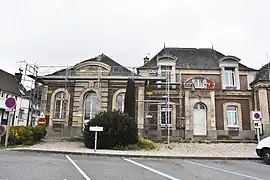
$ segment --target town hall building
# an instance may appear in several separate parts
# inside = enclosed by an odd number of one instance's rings
[[[145,57],[142,66],[132,70],[125,68],[104,54],[95,57],[49,75],[37,77],[37,80],[43,84],[42,100],[40,106],[46,117],[48,124],[48,134],[80,135],[85,123],[89,121],[98,113],[102,111],[117,110],[123,111],[126,85],[128,78],[134,78],[136,85],[136,118],[140,135],[153,140],[164,140],[168,134],[172,140],[186,139],[217,139],[221,138],[240,139],[254,139],[254,129],[250,112],[255,109],[259,110],[263,108],[262,115],[268,118],[264,118],[265,128],[269,125],[269,107],[262,106],[262,102],[258,100],[254,103],[257,97],[267,99],[268,92],[262,84],[262,76],[258,75],[259,71],[245,66],[238,57],[225,55],[213,49],[179,48],[164,48],[152,58]]]

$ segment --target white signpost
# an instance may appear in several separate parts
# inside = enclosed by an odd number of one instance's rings
[[[11,98],[7,98],[5,102],[6,107],[8,108],[7,111],[10,112],[8,118],[7,126],[7,130],[5,140],[5,148],[6,146],[7,148],[9,135],[10,131],[10,127],[11,119],[13,116],[15,111],[14,107],[15,109],[16,103],[16,99],[13,97],[9,97]]]
[[[260,129],[262,128],[261,123],[261,112],[259,111],[252,111],[252,119],[254,123],[254,128],[256,129],[257,139],[259,143],[260,140]]]
[[[96,132],[95,133],[95,139],[94,150],[96,153],[97,145],[97,132],[102,132],[103,131],[103,127],[95,126],[90,126],[89,130],[92,131]]]

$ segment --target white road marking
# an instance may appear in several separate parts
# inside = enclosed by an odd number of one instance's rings
[[[86,180],[91,180],[84,172],[68,155],[66,155],[66,157],[74,166],[81,174]]]
[[[247,161],[246,160],[247,163],[261,166],[265,167],[270,168],[270,165],[269,165],[258,163]]]
[[[252,179],[260,180],[264,180],[256,177],[255,177],[239,173],[223,169],[215,167],[202,164],[190,161],[185,160],[185,162],[196,165],[204,167],[211,169],[214,169],[215,170],[224,172],[240,176]]]
[[[164,173],[152,168],[147,166],[134,161],[133,160],[124,158],[124,160],[131,163],[141,167],[157,174],[165,177],[171,180],[180,180],[180,179],[169,175]]]

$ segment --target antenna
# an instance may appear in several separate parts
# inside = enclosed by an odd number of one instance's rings
[[[16,61],[16,63],[20,63],[19,72],[22,73],[23,72],[22,65],[23,67],[23,63],[27,62],[24,60],[22,61]]]

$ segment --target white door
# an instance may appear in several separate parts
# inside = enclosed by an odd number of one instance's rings
[[[193,111],[193,122],[194,128],[193,126],[194,135],[198,135],[203,136],[207,135],[207,131],[206,116],[206,108],[202,103],[199,103],[195,104]]]

